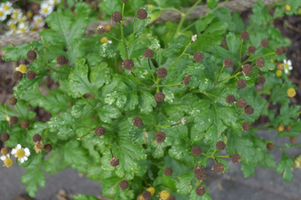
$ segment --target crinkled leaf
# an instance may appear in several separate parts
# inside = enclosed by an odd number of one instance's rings
[[[34,197],[37,191],[39,186],[41,187],[45,187],[45,183],[46,183],[44,174],[42,172],[40,167],[37,167],[37,168],[29,170],[24,174],[22,175],[21,179],[21,183],[26,184],[26,190],[28,193],[30,197]]]
[[[277,167],[276,171],[278,175],[279,174],[283,173],[283,180],[288,182],[292,182],[293,174],[292,169],[291,171],[291,167],[295,166],[294,165],[294,162],[284,154],[283,152],[282,157],[280,161],[277,166]]]

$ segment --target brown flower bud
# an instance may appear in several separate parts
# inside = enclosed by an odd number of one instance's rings
[[[52,151],[52,145],[50,144],[46,144],[44,147],[45,152],[49,153],[50,152]]]
[[[36,73],[33,71],[29,70],[26,74],[27,79],[31,80],[35,78],[36,77]]]
[[[199,196],[203,196],[206,192],[206,191],[205,187],[201,186],[198,186],[196,189],[196,194]]]
[[[242,130],[244,131],[248,131],[250,128],[250,124],[247,122],[243,122],[242,125]]]
[[[183,83],[186,87],[189,83],[189,80],[191,80],[191,77],[188,75],[186,75],[184,79]]]
[[[119,159],[115,157],[114,157],[110,159],[110,165],[114,167],[118,166],[119,164]]]
[[[161,143],[165,141],[166,137],[165,133],[162,131],[160,131],[155,134],[155,138],[158,143]]]
[[[202,151],[202,150],[199,146],[195,146],[193,147],[192,147],[191,151],[194,156],[198,156],[201,155]]]
[[[247,105],[247,101],[245,99],[241,99],[237,101],[237,104],[239,108],[245,108]]]
[[[269,40],[267,39],[263,39],[261,42],[261,46],[264,48],[266,48],[269,44]]]
[[[251,105],[247,105],[244,109],[244,113],[247,115],[250,115],[254,113],[254,109]]]
[[[10,137],[8,133],[2,133],[1,136],[1,140],[5,141],[9,140]]]
[[[233,67],[233,60],[231,58],[227,58],[223,61],[223,65],[227,68],[229,68]]]
[[[167,76],[168,72],[165,68],[159,68],[156,73],[159,78],[165,78]]]
[[[225,169],[223,164],[221,163],[217,163],[213,165],[212,170],[214,170],[216,172],[223,172],[224,170]]]
[[[154,57],[154,51],[151,49],[146,49],[144,52],[144,56],[149,59]]]
[[[164,169],[164,174],[167,176],[171,176],[173,172],[174,171],[170,168],[168,167]]]
[[[290,141],[291,143],[295,143],[297,139],[297,137],[296,136],[292,136],[291,138],[290,136]]]
[[[159,103],[164,101],[165,97],[165,94],[161,92],[157,92],[154,96],[154,97],[157,103],[158,102]]]
[[[280,46],[280,48],[277,48],[275,52],[277,56],[279,56],[283,54],[283,50]]]
[[[247,84],[246,81],[247,80],[241,79],[237,81],[237,87],[241,89],[245,88]]]
[[[37,142],[42,140],[42,139],[41,135],[37,134],[35,134],[32,139],[33,139],[33,142]]]
[[[23,78],[23,74],[19,71],[15,71],[13,74],[13,78],[18,81],[19,81]]]
[[[131,72],[134,66],[134,63],[132,59],[125,59],[123,63],[123,67],[127,70]]]
[[[262,68],[264,66],[265,62],[263,58],[258,58],[256,61],[256,66],[260,68]]]
[[[17,101],[18,100],[14,97],[10,98],[9,102],[12,106],[16,105]]]
[[[143,122],[141,118],[137,116],[133,118],[133,125],[137,127],[139,127],[143,125]]]
[[[147,11],[143,9],[139,9],[136,14],[137,14],[138,19],[143,20],[147,18]]]
[[[216,149],[221,151],[222,150],[226,149],[224,148],[226,147],[224,142],[222,141],[218,141],[216,144]]]
[[[231,158],[232,162],[235,164],[239,163],[241,159],[241,156],[238,154],[234,154]]]
[[[122,14],[120,12],[116,11],[112,14],[111,19],[116,23],[120,23],[122,19]]]
[[[272,150],[274,147],[272,143],[267,143],[266,147],[268,150]]]
[[[286,125],[284,128],[284,129],[286,132],[290,132],[291,130],[291,126],[290,125]]]
[[[235,98],[234,95],[228,95],[226,98],[226,102],[229,104],[231,104],[235,102]]]
[[[67,60],[65,56],[61,55],[60,55],[56,58],[57,64],[62,65],[66,64],[67,62]]]
[[[201,52],[196,52],[194,55],[194,61],[197,62],[201,62],[203,60],[204,56]]]
[[[14,116],[13,115],[10,119],[10,124],[12,124],[13,125],[18,123],[18,117]]]
[[[258,81],[258,83],[263,85],[264,84],[266,80],[264,76],[260,76],[257,81]]]
[[[105,135],[105,128],[101,126],[98,126],[95,130],[95,134],[98,136],[102,136]]]
[[[30,61],[34,61],[32,60],[36,59],[37,55],[35,51],[31,50],[27,52],[27,60]]]
[[[249,52],[247,53],[253,54],[257,51],[256,50],[255,46],[249,46],[247,51]]]
[[[28,128],[30,125],[28,121],[26,120],[22,120],[21,123],[21,128],[25,129],[29,129]]]
[[[100,25],[97,27],[97,32],[98,34],[102,34],[105,33],[106,30],[104,26]]]
[[[125,190],[128,189],[129,185],[128,181],[124,180],[122,181],[121,181],[119,185],[121,190]]]
[[[253,69],[251,65],[250,64],[246,64],[242,66],[242,70],[244,75],[247,76],[245,75],[250,75],[252,73]]]
[[[245,31],[242,31],[240,35],[243,40],[247,40],[249,36],[249,33],[248,32],[244,30]]]

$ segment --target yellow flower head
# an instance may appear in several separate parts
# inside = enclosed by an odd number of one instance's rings
[[[26,14],[26,15],[29,19],[33,17],[33,12],[32,11],[28,11]]]
[[[1,151],[2,156],[3,155],[7,155],[9,152],[8,148],[2,148]]]
[[[278,70],[276,72],[276,76],[279,77],[281,77],[282,73],[282,71]]]
[[[291,6],[289,5],[285,5],[284,9],[285,7],[285,11],[289,12],[290,10],[291,12]]]
[[[294,97],[296,94],[296,92],[294,88],[289,88],[287,91],[287,95],[290,97]]]
[[[14,161],[10,158],[6,158],[4,161],[4,166],[8,167],[12,166],[13,162]]]
[[[170,193],[166,190],[162,190],[160,193],[160,198],[164,200],[167,200],[170,195]]]
[[[106,33],[107,32],[111,31],[111,26],[110,25],[106,25],[105,28]]]
[[[278,69],[282,71],[283,69],[284,71],[284,65],[285,64],[281,63],[277,66]]]
[[[18,68],[16,69],[19,71],[24,74],[25,72],[26,74],[27,68],[25,64],[20,64]]]
[[[279,131],[277,132],[282,132],[284,129],[283,125],[278,125],[277,130]]]
[[[102,44],[107,43],[108,43],[108,38],[106,37],[103,37],[103,39],[102,37],[100,41]]]
[[[147,187],[147,191],[148,191],[152,194],[150,195],[154,195],[155,191],[155,188],[153,187],[149,187],[148,189]]]

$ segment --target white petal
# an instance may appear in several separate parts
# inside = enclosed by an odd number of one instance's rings
[[[25,148],[24,150],[25,152],[25,156],[27,156],[27,158],[30,154],[30,152],[28,148]]]
[[[292,70],[294,68],[291,66],[289,66],[289,70]]]
[[[20,144],[18,144],[15,149],[17,150],[22,148]]]
[[[289,60],[287,61],[288,65],[292,65],[292,64],[291,60]]]
[[[286,63],[287,63],[287,60],[285,58],[283,62]]]
[[[29,158],[25,156],[23,157],[24,161],[27,161],[28,159]]]
[[[12,154],[16,154],[17,149],[16,151],[16,149],[12,149],[12,153],[11,151]]]
[[[1,156],[0,158],[1,160],[5,160],[6,158],[6,156]]]
[[[286,68],[284,69],[286,74],[290,71],[288,70]]]
[[[23,160],[25,159],[21,158],[18,160],[22,163],[25,161]]]

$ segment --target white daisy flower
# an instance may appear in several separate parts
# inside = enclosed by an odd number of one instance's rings
[[[2,7],[0,7],[0,21],[4,21],[6,19],[7,15]]]
[[[45,24],[43,17],[40,15],[35,15],[33,18],[34,24],[38,26],[39,27],[43,27]]]
[[[18,162],[19,160],[22,164],[25,161],[27,161],[29,156],[30,156],[30,152],[28,148],[22,148],[20,144],[18,144],[12,151],[11,153],[17,158],[18,158]]]
[[[17,21],[15,21],[11,19],[7,22],[7,26],[11,29],[9,30],[13,30],[17,29]]]
[[[11,19],[15,21],[19,20],[22,16],[22,11],[19,9],[14,9],[11,14]]]
[[[26,23],[19,23],[18,26],[17,33],[24,33],[29,31],[29,25]]]
[[[11,159],[9,154],[7,154],[2,156],[1,155],[0,159],[4,161],[4,165],[3,166],[9,167],[13,164],[13,160]]]
[[[286,74],[290,73],[288,72],[291,71],[293,69],[291,60],[286,60],[285,58],[284,63],[284,69]]]
[[[57,4],[61,2],[61,0],[49,0],[49,4],[50,3],[53,5]]]
[[[26,23],[27,19],[27,17],[23,15],[18,19],[19,23]]]
[[[48,2],[43,2],[41,5],[40,14],[45,17],[50,14],[53,10],[54,6]]]
[[[4,11],[6,14],[7,15],[11,14],[13,10],[12,6],[12,2],[11,4],[8,0],[6,3],[2,3],[0,7],[2,7]]]

